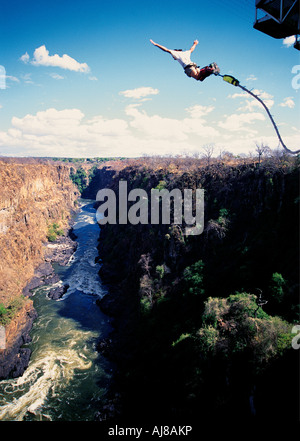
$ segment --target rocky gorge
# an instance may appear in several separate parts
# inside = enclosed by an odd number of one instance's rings
[[[68,167],[31,159],[2,159],[0,163],[0,268],[0,303],[4,312],[2,317],[6,332],[6,348],[0,350],[0,378],[21,376],[28,364],[30,353],[29,349],[21,347],[24,343],[28,342],[30,329],[36,316],[30,297],[30,291],[54,276],[50,262],[55,260],[66,261],[74,250],[74,242],[68,236],[72,214],[76,209],[76,204],[79,194],[77,189],[70,180]],[[54,246],[49,243],[47,237],[52,224],[59,225],[62,236],[58,243]],[[6,319],[10,311],[12,316],[10,320]]]
[[[99,301],[100,308],[113,319],[114,329],[110,337],[99,344],[99,349],[118,366],[109,402],[99,415],[101,422],[106,415],[113,420],[119,415],[113,415],[112,408],[122,409],[121,414],[125,421],[133,418],[145,424],[157,421],[196,421],[199,426],[210,421],[228,421],[234,416],[235,420],[255,423],[274,418],[297,421],[297,374],[299,363],[297,352],[292,347],[292,326],[299,321],[298,295],[299,193],[299,165],[297,159],[285,158],[280,159],[270,158],[262,162],[240,161],[234,164],[215,162],[207,166],[194,160],[144,158],[132,162],[114,175],[109,186],[118,196],[120,179],[127,181],[129,191],[140,187],[150,194],[152,188],[164,189],[205,188],[205,222],[203,234],[196,236],[183,236],[181,225],[118,225],[106,224],[100,233],[99,252],[102,264],[99,274],[109,289],[109,294]]]
[[[226,420],[232,416],[249,421],[262,420],[271,416],[293,419],[297,408],[296,379],[297,373],[297,353],[291,346],[292,326],[299,321],[298,311],[299,159],[282,156],[282,158],[267,158],[263,161],[239,160],[226,163],[215,161],[208,165],[192,158],[144,158],[109,163],[98,167],[82,195],[94,200],[99,189],[106,187],[118,194],[120,181],[127,181],[128,191],[140,188],[150,194],[152,189],[205,189],[205,222],[203,234],[196,236],[184,236],[181,225],[169,224],[106,225],[101,227],[96,261],[101,263],[99,275],[106,287],[106,294],[95,302],[111,320],[113,330],[98,341],[96,350],[116,366],[109,391],[95,415],[95,420],[110,422],[135,420],[141,423],[196,420],[207,421],[221,415]],[[4,164],[2,176],[11,178],[12,187],[3,179],[3,187],[9,196],[3,199],[1,212],[1,282],[0,301],[8,310],[17,295],[22,300],[13,318],[6,327],[7,349],[0,354],[0,363],[2,376],[21,376],[31,355],[22,345],[28,341],[30,328],[35,315],[30,298],[30,291],[46,283],[54,285],[47,295],[56,301],[68,290],[53,270],[53,263],[66,264],[76,249],[76,237],[73,233],[71,219],[79,194],[69,178],[70,167],[59,164]],[[63,233],[49,242],[49,228],[54,224],[59,225]]]

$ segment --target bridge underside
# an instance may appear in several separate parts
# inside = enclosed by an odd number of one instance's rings
[[[256,0],[256,19],[254,24],[254,28],[276,39],[280,39],[295,35],[300,34],[299,7],[299,0]],[[260,18],[257,17],[262,13],[266,14]]]

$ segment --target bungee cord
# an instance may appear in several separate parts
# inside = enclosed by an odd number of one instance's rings
[[[295,151],[290,150],[284,143],[282,139],[277,126],[268,108],[261,98],[257,95],[240,84],[239,80],[230,75],[222,75],[219,73],[215,76],[219,76],[223,78],[223,80],[236,87],[238,87],[249,94],[253,97],[260,102],[260,103],[264,108],[268,115],[272,123],[275,130],[280,143],[285,150],[289,153],[292,154],[296,154],[300,153],[300,149]]]

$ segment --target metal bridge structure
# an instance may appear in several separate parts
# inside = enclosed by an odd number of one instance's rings
[[[280,39],[296,35],[295,36],[295,42],[294,47],[300,51],[300,42],[297,37],[300,33],[299,4],[299,0],[255,0],[255,6],[256,10],[255,17],[254,29],[258,30],[276,39]],[[266,15],[261,16],[262,14]]]

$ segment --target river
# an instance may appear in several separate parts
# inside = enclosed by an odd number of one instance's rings
[[[92,421],[102,402],[110,381],[111,371],[110,365],[96,350],[96,344],[99,339],[107,336],[110,330],[109,318],[103,314],[96,304],[97,298],[102,297],[105,292],[98,274],[100,265],[94,261],[97,256],[97,240],[99,236],[99,226],[96,219],[92,200],[80,200],[80,211],[75,215],[74,232],[77,237],[78,247],[67,266],[55,265],[54,269],[64,284],[69,284],[69,289],[63,298],[58,301],[48,299],[47,294],[52,287],[46,285],[35,290],[32,297],[38,316],[30,333],[32,340],[27,346],[32,350],[29,366],[20,378],[0,381],[0,421]]]

